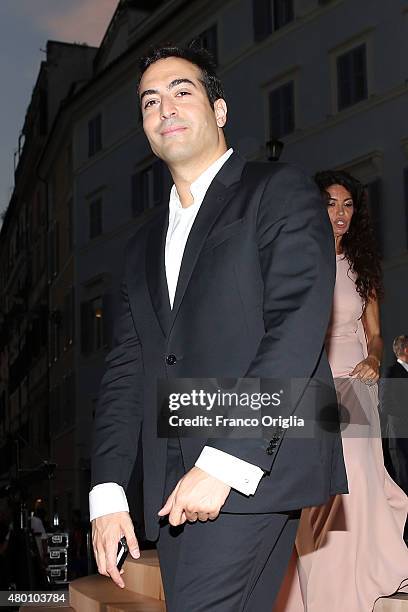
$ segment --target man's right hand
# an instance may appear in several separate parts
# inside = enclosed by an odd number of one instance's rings
[[[140,557],[139,546],[134,531],[133,525],[130,516],[128,512],[115,512],[97,518],[92,521],[92,535],[93,547],[99,573],[110,577],[119,587],[124,588],[125,585],[117,568],[116,563],[118,544],[121,537],[125,536],[128,544],[130,554],[136,559]]]

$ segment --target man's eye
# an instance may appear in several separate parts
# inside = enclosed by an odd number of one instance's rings
[[[182,96],[186,95],[190,95],[190,92],[182,90],[182,91],[177,92],[176,96],[177,95],[181,95]]]
[[[144,109],[148,108],[148,107],[154,103],[155,103],[155,100],[149,100],[149,102],[148,100],[144,106]]]

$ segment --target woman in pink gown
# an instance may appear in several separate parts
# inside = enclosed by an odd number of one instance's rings
[[[408,550],[403,539],[404,526],[408,511],[408,498],[390,477],[384,466],[378,409],[378,394],[377,387],[382,349],[380,330],[378,300],[382,292],[379,256],[375,249],[362,185],[347,173],[326,171],[316,175],[316,180],[327,201],[328,211],[335,238],[337,271],[332,317],[326,339],[326,348],[335,381],[340,409],[343,447],[350,494],[336,496],[327,505],[303,510],[296,542],[296,550],[273,612],[371,612],[377,599],[408,588]]]

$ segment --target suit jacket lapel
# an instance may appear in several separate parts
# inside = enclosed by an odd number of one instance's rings
[[[217,174],[207,191],[191,230],[187,241],[182,260],[171,317],[169,332],[173,325],[192,274],[201,250],[212,227],[223,210],[233,196],[235,191],[230,187],[240,179],[245,162],[239,155],[233,153]]]
[[[147,242],[146,263],[146,274],[148,287],[152,302],[160,325],[164,335],[167,336],[169,329],[171,317],[171,312],[165,268],[165,244],[169,218],[168,209],[168,205],[166,205],[158,216],[155,223],[150,231]]]

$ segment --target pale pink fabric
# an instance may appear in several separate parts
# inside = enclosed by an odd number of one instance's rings
[[[337,496],[324,506],[305,509],[302,513],[294,554],[274,612],[371,612],[377,598],[391,594],[399,589],[408,592],[408,550],[403,540],[403,530],[408,511],[408,498],[390,477],[384,467],[379,423],[377,386],[370,387],[348,376],[353,369],[367,354],[364,331],[360,318],[362,313],[362,301],[355,287],[355,278],[346,259],[337,255],[337,271],[332,318],[327,338],[326,346],[335,381],[339,402],[349,414],[350,424],[341,431],[350,494]]]

